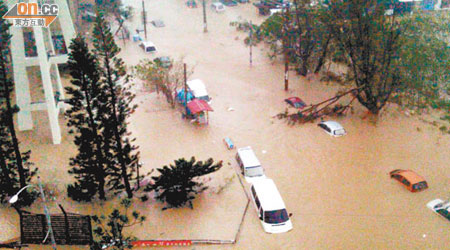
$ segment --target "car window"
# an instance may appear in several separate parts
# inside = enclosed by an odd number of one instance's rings
[[[257,195],[255,195],[255,204],[256,204],[258,208],[260,208],[260,204],[261,205]]]
[[[406,185],[406,186],[410,186],[410,182],[404,178],[403,177],[402,183]]]
[[[414,184],[413,187],[414,190],[421,190],[427,188],[427,183],[425,182],[421,182]]]
[[[287,213],[286,209],[280,209],[282,210],[265,211],[264,215],[264,222],[271,224],[277,224],[285,222],[290,219]]]

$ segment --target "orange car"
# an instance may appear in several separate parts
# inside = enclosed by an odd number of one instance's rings
[[[391,178],[393,178],[397,180],[404,185],[405,185],[408,190],[412,192],[416,192],[421,191],[427,188],[428,188],[427,181],[426,183],[425,179],[413,171],[411,170],[406,170],[396,169],[398,170],[394,170],[389,173]]]

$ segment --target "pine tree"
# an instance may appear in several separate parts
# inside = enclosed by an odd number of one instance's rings
[[[139,152],[135,151],[139,148],[131,143],[136,139],[130,139],[130,133],[127,129],[127,119],[137,106],[131,104],[135,96],[130,90],[131,86],[123,61],[118,56],[120,49],[115,43],[109,26],[102,13],[98,11],[93,33],[95,53],[101,63],[102,80],[108,86],[107,99],[103,110],[101,110],[102,118],[105,126],[102,137],[110,139],[107,146],[110,150],[110,157],[116,159],[120,170],[114,172],[109,183],[116,191],[125,190],[130,199],[133,195],[130,182],[132,179],[132,174],[138,169]]]
[[[10,24],[3,17],[0,21],[0,108],[0,195],[0,201],[5,201],[6,197],[15,194],[20,188],[25,187],[36,173],[37,169],[31,170],[31,163],[28,161],[30,156],[30,151],[21,153],[19,146],[19,142],[17,138],[13,118],[14,114],[19,111],[18,107],[12,104],[11,99],[11,94],[14,85],[8,70],[9,61],[8,58],[10,52],[9,49],[11,36],[9,30]],[[32,193],[28,193],[32,195],[25,195],[21,200],[23,205],[29,205],[33,201],[35,197]],[[7,6],[0,0],[0,16],[3,16],[7,11]]]
[[[89,201],[98,193],[100,199],[105,199],[105,191],[106,179],[110,169],[114,165],[107,161],[103,148],[104,142],[101,133],[103,126],[99,113],[106,100],[105,93],[106,85],[100,82],[100,75],[97,61],[93,54],[89,52],[88,46],[82,37],[78,37],[73,39],[71,44],[68,64],[71,71],[72,81],[72,86],[65,88],[70,97],[67,102],[71,107],[65,112],[69,118],[67,125],[72,128],[69,132],[75,135],[74,143],[78,146],[78,155],[70,160],[71,168],[68,173],[74,174],[77,181],[74,185],[68,185],[68,195],[75,200],[81,201]]]
[[[124,210],[114,209],[112,213],[106,217],[105,215],[97,216],[91,216],[95,225],[93,230],[94,236],[94,241],[90,248],[92,250],[100,250],[105,248],[118,250],[129,249],[133,247],[131,243],[137,240],[135,236],[125,234],[123,231],[125,228],[134,226],[138,224],[142,225],[146,218],[145,216],[141,216],[138,211],[133,211],[130,216],[128,211],[132,204],[130,199],[123,199],[120,204]]]
[[[161,174],[159,176],[153,177],[154,183],[146,187],[145,191],[155,191],[156,195],[156,199],[169,204],[163,210],[174,207],[180,207],[188,205],[192,208],[192,200],[196,197],[194,196],[208,188],[194,179],[194,178],[218,171],[222,166],[222,161],[215,164],[212,158],[209,159],[205,162],[199,161],[197,163],[193,156],[188,162],[183,158],[175,160],[175,165],[165,166],[156,170]]]

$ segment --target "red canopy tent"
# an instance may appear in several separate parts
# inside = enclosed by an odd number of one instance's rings
[[[187,103],[187,107],[191,113],[197,116],[197,122],[200,123],[204,123],[208,124],[208,111],[213,111],[213,110],[206,101],[199,99],[194,99]]]
[[[194,99],[189,102],[188,102],[187,106],[191,113],[195,114],[206,111],[213,111],[213,110],[209,105],[208,103],[203,100],[199,99]]]

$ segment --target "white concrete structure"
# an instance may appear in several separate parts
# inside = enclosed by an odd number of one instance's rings
[[[61,140],[61,134],[58,119],[60,109],[64,107],[64,103],[59,100],[64,100],[64,90],[62,86],[59,71],[57,65],[68,62],[68,54],[56,55],[52,39],[52,26],[59,21],[66,46],[70,44],[71,39],[76,35],[69,8],[66,0],[54,0],[53,2],[59,5],[59,14],[55,21],[47,28],[37,27],[33,27],[33,31],[37,50],[37,56],[33,57],[26,56],[25,51],[23,28],[11,26],[10,31],[12,36],[11,41],[11,53],[16,95],[16,102],[20,109],[18,116],[18,124],[19,130],[29,130],[33,129],[32,111],[36,111],[47,110],[48,114],[50,127],[54,144],[60,144]],[[38,66],[40,70],[41,77],[45,98],[44,102],[32,102],[29,81],[27,74],[27,67]],[[11,1],[7,1],[9,9],[20,1]],[[52,74],[55,78],[55,85],[52,81]],[[42,1],[31,0],[28,2],[40,2]],[[49,42],[47,47],[45,42],[46,38]]]

